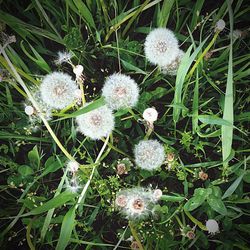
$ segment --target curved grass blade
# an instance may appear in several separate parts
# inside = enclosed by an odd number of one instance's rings
[[[75,213],[76,207],[72,207],[66,214],[64,217],[62,224],[59,239],[56,248],[56,250],[64,250],[67,246],[71,236],[73,228],[74,228],[75,222]]]
[[[221,131],[222,139],[222,151],[223,163],[230,154],[232,149],[233,133],[234,112],[233,107],[233,101],[234,103],[233,94],[233,46],[232,48],[233,42],[233,15],[231,7],[231,4],[229,0],[227,0],[228,8],[229,12],[230,28],[230,36],[229,55],[228,72],[227,77],[227,81],[225,99],[223,113],[223,119],[225,120],[232,125],[231,127],[223,125],[222,126],[222,133]],[[226,167],[228,166],[228,161],[223,164],[225,168]]]

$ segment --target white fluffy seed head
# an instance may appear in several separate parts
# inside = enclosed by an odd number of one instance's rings
[[[149,140],[145,141],[141,140],[135,147],[134,153],[135,157],[135,161],[138,167],[145,169],[149,171],[152,171],[156,169],[161,166],[165,159],[165,155],[164,148],[157,140]]]
[[[77,171],[79,167],[79,163],[75,161],[69,161],[67,164],[68,171],[72,172],[73,173],[77,172]]]
[[[172,75],[176,75],[181,61],[184,55],[184,52],[181,50],[179,50],[177,55],[174,60],[170,63],[163,66],[161,68],[163,74]]]
[[[161,189],[157,189],[153,191],[153,196],[152,194],[153,199],[155,199],[157,201],[161,198],[163,194]]]
[[[76,84],[71,78],[68,74],[63,73],[59,72],[53,72],[53,73],[46,75],[42,82],[40,86],[41,97],[44,103],[45,103],[52,108],[58,109],[62,109],[66,107],[72,103],[74,101],[75,97],[75,92],[78,88]]]
[[[33,107],[31,106],[26,106],[25,109],[25,113],[30,116],[30,115],[34,114],[35,111]]]
[[[208,219],[210,220],[206,221],[206,225],[208,232],[209,233],[214,234],[218,232],[219,232],[219,226],[216,220],[212,219]]]
[[[73,71],[76,76],[76,78],[78,78],[82,75],[83,71],[83,69],[84,69],[82,65],[76,65],[73,69]]]
[[[225,27],[226,25],[224,20],[220,19],[221,20],[218,20],[215,26],[215,31],[222,31]]]
[[[151,199],[152,194],[152,190],[146,190],[143,188],[137,188],[139,187],[135,188],[123,190],[119,193],[116,200],[116,204],[118,208],[125,215],[127,219],[132,220],[144,219],[145,218],[149,216],[152,211],[154,205],[156,201]]]
[[[112,110],[110,109],[105,105],[101,107],[81,115],[76,118],[76,121],[78,126],[78,130],[84,135],[89,137],[94,140],[98,140],[109,135],[112,131],[114,127],[114,117],[112,113]],[[89,106],[90,103],[85,104]]]
[[[143,115],[144,120],[145,120],[150,123],[152,123],[156,121],[158,117],[158,113],[155,108],[148,108],[144,110]]]
[[[176,57],[178,53],[179,48],[178,47],[178,41],[175,36],[173,32],[171,30],[164,28],[157,28],[153,30],[147,35],[144,47],[146,57],[151,63],[156,65],[163,66],[168,64],[172,62]]]
[[[115,73],[107,78],[104,85],[102,90],[102,94],[104,97],[107,104],[111,109],[115,110],[123,108],[131,107],[135,106],[138,100],[139,94],[139,90],[138,86],[134,80],[128,76],[123,74],[117,73]]]
[[[57,54],[57,60],[56,58],[55,63],[59,65],[65,62],[69,62],[72,57],[73,56],[71,52],[59,51]]]

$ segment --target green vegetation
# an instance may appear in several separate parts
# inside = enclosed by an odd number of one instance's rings
[[[7,1],[0,1],[0,146],[0,164],[1,226],[0,241],[1,249],[139,249],[151,250],[184,249],[249,249],[250,172],[249,167],[249,89],[249,28],[247,24],[250,9],[247,1],[138,0],[111,1],[103,0],[53,0]],[[128,75],[138,84],[140,96],[136,106],[114,110],[115,126],[112,133],[96,141],[78,132],[76,117],[96,111],[105,105],[102,88],[107,77],[117,72]],[[172,30],[178,39],[180,48],[185,52],[175,76],[164,74],[159,67],[149,63],[144,52],[144,42],[151,29],[162,27]],[[61,110],[49,109],[40,102],[36,94],[45,75],[57,70],[69,74],[78,84],[82,96],[76,101]],[[156,140],[163,145],[166,158],[162,165],[152,171],[136,165],[134,149],[140,140]],[[123,205],[122,195],[134,197],[140,193],[146,204],[137,203],[137,209],[149,208],[142,216],[126,216],[128,212],[117,208],[117,197],[121,198],[119,207]],[[150,123],[143,119],[144,110],[152,107],[158,111],[158,119]],[[55,64],[59,51],[71,52],[71,57],[66,63]],[[75,65],[83,65],[83,74],[77,77]],[[211,229],[208,220],[216,220],[219,227]],[[156,200],[150,200],[154,191],[162,192]],[[222,18],[225,22],[225,28],[219,29],[218,22]],[[74,162],[79,169],[74,171]],[[157,152],[163,153],[158,145]],[[85,102],[92,102],[84,107]]]

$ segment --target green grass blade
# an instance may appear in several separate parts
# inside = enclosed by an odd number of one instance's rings
[[[62,224],[59,239],[56,248],[56,250],[64,250],[67,246],[71,236],[73,228],[74,228],[75,220],[75,207],[72,207],[66,214],[64,217]]]
[[[242,180],[242,179],[244,175],[244,173],[238,177],[230,186],[225,192],[223,196],[222,195],[222,199],[224,199],[228,197],[234,193],[234,192],[237,188]]]
[[[223,113],[223,119],[227,121],[233,125],[231,127],[223,125],[221,134],[222,136],[222,153],[223,161],[225,161],[230,154],[232,149],[233,133],[234,112],[233,107],[233,71],[233,39],[232,34],[233,36],[233,15],[231,7],[231,4],[229,0],[227,0],[229,12],[230,26],[230,34],[229,57],[228,70],[227,81],[225,99]],[[224,167],[225,167],[229,164],[228,163],[224,163]]]
[[[96,27],[93,16],[92,15],[88,8],[83,2],[84,1],[78,0],[73,0],[74,3],[77,8],[77,11],[78,9],[80,15],[88,26],[95,29],[96,31]]]
[[[175,1],[176,0],[164,0],[161,10],[159,13],[159,15],[157,19],[157,23],[158,27],[166,27],[169,17],[170,13],[171,10]]]
[[[48,211],[49,210],[63,205],[70,200],[71,200],[78,194],[73,193],[70,191],[66,191],[62,193],[48,201],[42,205],[33,209],[29,212],[23,215],[23,216],[34,215],[40,214]]]

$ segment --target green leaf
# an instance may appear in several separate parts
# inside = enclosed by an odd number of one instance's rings
[[[83,1],[79,0],[73,0],[74,3],[78,10],[80,15],[86,23],[86,24],[95,29],[96,29],[96,27],[93,17],[91,13],[87,7],[84,3]]]
[[[222,200],[220,199],[222,198],[219,198],[212,194],[207,197],[207,201],[211,208],[215,211],[222,215],[226,215],[227,214],[227,210]]]
[[[237,188],[242,180],[242,179],[244,175],[244,173],[238,177],[225,192],[223,196],[222,195],[222,199],[224,199],[228,197],[234,193],[234,192]]]
[[[32,168],[26,165],[23,165],[18,168],[18,172],[24,177],[30,175],[32,175],[34,172]]]
[[[56,248],[56,250],[64,250],[67,246],[69,242],[75,222],[75,207],[72,207],[66,214],[64,217],[62,224],[59,239]]]
[[[231,123],[228,121],[223,119],[216,116],[208,115],[199,115],[198,118],[202,123],[209,124],[218,125],[230,127],[233,127],[232,123]]]
[[[192,211],[204,203],[206,199],[208,194],[211,193],[211,189],[198,188],[197,190],[196,188],[193,197],[184,205],[184,209],[187,211]]]
[[[175,1],[173,0],[164,0],[164,2],[163,2],[161,11],[160,11],[157,19],[158,25],[158,27],[166,27],[169,17],[171,9]]]
[[[77,196],[77,194],[69,191],[66,191],[62,193],[48,201],[41,206],[34,209],[29,212],[30,213],[25,214],[26,216],[29,215],[33,215],[40,214],[46,212],[51,209],[54,208],[64,205],[67,202]]]
[[[229,53],[228,68],[227,81],[225,98],[223,114],[223,119],[227,121],[229,123],[233,125],[234,119],[234,109],[233,104],[234,100],[233,95],[234,95],[233,88],[233,14],[230,1],[229,0],[227,1],[229,13],[230,27],[230,38]],[[222,151],[223,161],[225,161],[230,154],[232,149],[233,133],[233,127],[231,127],[223,125],[222,128]],[[226,162],[222,165],[227,166],[228,162]]]
[[[52,157],[49,157],[45,163],[45,168],[42,174],[43,176],[53,172],[55,172],[59,169],[63,167],[62,166],[58,160],[54,156],[50,156]]]
[[[37,148],[37,144],[28,154],[28,158],[31,164],[31,166],[35,168],[36,169],[38,169],[40,164],[40,158],[39,153]]]
[[[96,109],[104,105],[105,105],[105,99],[102,97],[94,101],[88,105],[76,111],[71,114],[66,114],[63,118],[57,119],[60,120],[70,118],[72,118],[86,113]]]
[[[180,202],[186,199],[184,198],[186,197],[178,196],[174,196],[166,195],[162,195],[161,198],[161,200],[173,202]]]

